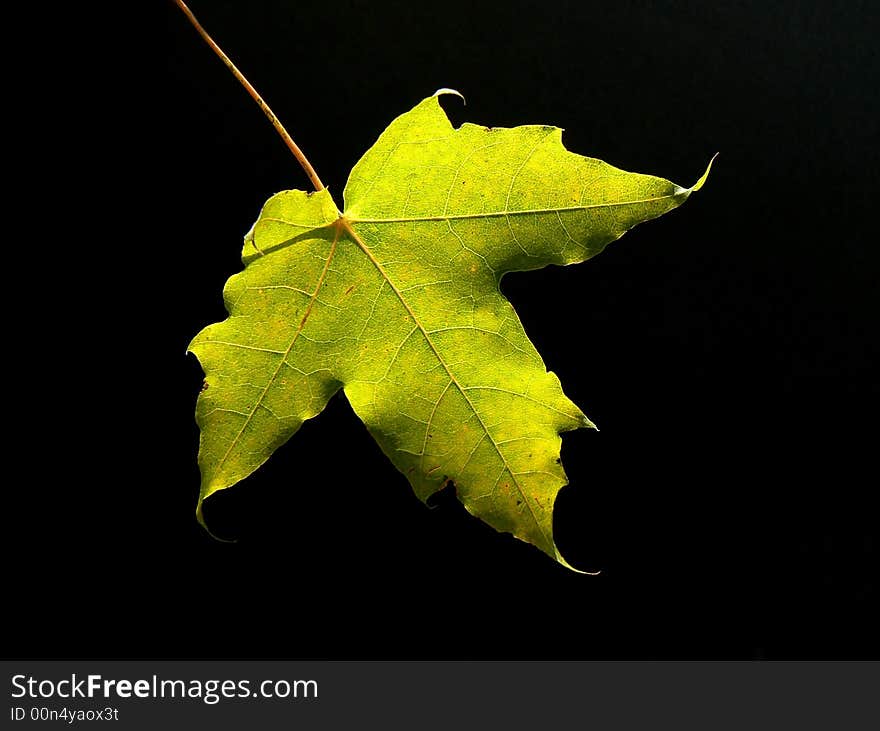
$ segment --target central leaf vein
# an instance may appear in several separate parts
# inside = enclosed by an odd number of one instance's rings
[[[633,205],[640,205],[652,203],[679,197],[688,191],[683,189],[672,194],[636,200],[630,200],[584,205],[543,208],[539,209],[506,210],[463,214],[444,214],[433,216],[414,216],[395,218],[366,218],[356,217],[347,219],[350,224],[363,223],[381,224],[386,223],[412,223],[478,219],[530,215],[554,214]]]

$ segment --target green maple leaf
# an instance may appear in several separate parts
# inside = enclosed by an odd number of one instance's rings
[[[496,528],[533,544],[568,567],[553,541],[553,502],[567,480],[560,461],[561,432],[594,425],[564,393],[556,375],[548,371],[498,284],[505,273],[585,261],[632,227],[679,206],[704,183],[709,170],[689,189],[660,178],[625,172],[600,161],[573,154],[562,146],[560,129],[541,125],[491,129],[470,124],[453,128],[434,95],[393,121],[350,173],[341,213],[329,192],[284,191],[270,198],[244,242],[245,270],[229,279],[223,294],[230,317],[201,331],[189,346],[204,367],[206,382],[197,404],[202,479],[198,515],[205,498],[246,478],[341,389],[380,447],[424,501],[451,479],[466,510]]]

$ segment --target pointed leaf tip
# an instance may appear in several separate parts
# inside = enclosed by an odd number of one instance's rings
[[[712,157],[709,162],[705,171],[695,184],[691,187],[689,192],[695,192],[701,189],[708,178],[711,169],[713,164],[719,153],[717,151]]]
[[[602,573],[599,571],[586,571],[575,568],[565,560],[557,548],[554,545],[555,554],[555,558],[559,564],[575,573],[583,575],[596,576]]]
[[[437,90],[432,96],[437,97],[444,95],[453,95],[457,96],[461,98],[464,105],[466,105],[466,100],[463,94],[458,91],[454,89],[444,87]]]
[[[200,496],[197,502],[196,513],[197,521],[209,536],[215,540],[222,543],[238,543],[237,539],[229,539],[223,538],[217,535],[207,526],[203,513],[203,509],[202,509],[205,496]]]

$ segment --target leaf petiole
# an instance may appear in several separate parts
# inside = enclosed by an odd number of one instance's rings
[[[183,0],[173,0],[183,12],[196,30],[247,91],[267,117],[301,166],[317,191],[325,188],[317,173],[300,148],[294,141],[269,106],[256,90],[200,24]]]

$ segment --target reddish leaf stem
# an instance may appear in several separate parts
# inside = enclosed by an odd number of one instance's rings
[[[302,151],[294,141],[268,105],[256,90],[204,29],[187,6],[182,0],[173,0],[183,12],[199,34],[218,56],[247,91],[267,117],[310,179],[316,190],[323,190],[324,186],[315,170]]]

